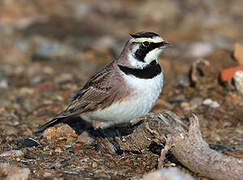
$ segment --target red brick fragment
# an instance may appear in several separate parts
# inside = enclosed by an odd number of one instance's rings
[[[239,66],[231,68],[224,69],[221,71],[220,78],[222,81],[227,81],[232,79],[234,75],[235,72],[239,70],[243,70],[243,65]]]

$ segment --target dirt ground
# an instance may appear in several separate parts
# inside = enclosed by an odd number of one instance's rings
[[[128,1],[84,0],[80,1],[50,0],[32,1],[20,0],[1,0],[0,5],[0,164],[8,164],[7,169],[15,166],[30,169],[29,179],[95,179],[139,179],[144,175],[156,169],[159,152],[156,148],[145,149],[143,153],[125,152],[121,154],[113,152],[108,146],[105,139],[100,138],[84,140],[63,124],[57,126],[63,128],[64,132],[50,131],[45,135],[33,135],[39,125],[45,123],[65,108],[72,96],[86,81],[92,74],[101,68],[113,58],[118,56],[130,33],[142,31],[153,31],[158,33],[167,41],[173,44],[173,48],[166,49],[159,59],[164,71],[165,79],[163,91],[153,111],[170,110],[176,113],[188,123],[188,117],[193,113],[197,114],[200,120],[200,126],[204,139],[215,149],[228,155],[243,158],[243,97],[236,89],[231,80],[222,83],[219,79],[221,70],[240,65],[233,56],[234,44],[239,43],[243,44],[243,0],[237,0],[228,1],[224,0],[158,0],[150,1],[142,0]],[[169,156],[165,163],[166,167],[178,167],[197,178],[201,178],[181,165]],[[206,66],[198,65],[191,74],[192,65],[201,60]],[[0,179],[6,177],[7,173],[2,170],[0,165]]]

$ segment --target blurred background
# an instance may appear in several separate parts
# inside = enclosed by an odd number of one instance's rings
[[[187,117],[192,112],[197,113],[201,120],[201,126],[204,136],[208,142],[224,144],[243,150],[243,127],[242,96],[237,93],[234,88],[222,86],[217,82],[220,71],[225,68],[238,66],[232,55],[236,43],[243,43],[243,0],[118,0],[0,0],[0,138],[0,153],[7,150],[17,148],[16,141],[20,138],[32,137],[37,126],[44,123],[61,111],[68,104],[68,100],[86,81],[93,73],[119,55],[125,42],[130,38],[128,34],[143,31],[153,31],[159,34],[167,41],[173,44],[173,48],[166,49],[159,59],[165,72],[165,85],[162,95],[153,111],[160,111],[164,109],[169,109],[183,117]],[[195,64],[201,68],[203,73],[199,76],[188,77],[192,68],[192,64],[201,59],[207,59],[211,67],[205,67]],[[156,164],[137,163],[142,165],[136,171],[141,171],[139,176],[154,168]],[[49,164],[36,164],[37,173],[31,176],[38,177],[41,173],[41,168],[48,168]],[[118,169],[127,173],[124,177],[133,177],[135,172]],[[200,81],[192,87],[190,80],[194,78]],[[32,165],[27,163],[27,167],[33,170]],[[158,156],[150,155],[144,159]],[[18,166],[23,166],[23,162],[19,162]],[[42,151],[33,150],[38,154]],[[38,139],[44,144],[44,139]],[[54,147],[47,150],[52,152]],[[71,158],[70,163],[76,161]],[[94,171],[92,167],[89,172]]]
[[[129,39],[129,34],[142,31],[153,31],[158,33],[165,39],[173,44],[174,48],[167,50],[161,58],[161,63],[165,66],[164,71],[172,74],[166,75],[166,80],[172,76],[173,80],[178,77],[170,71],[180,71],[179,76],[188,71],[189,65],[199,57],[203,57],[218,49],[222,49],[233,50],[234,42],[243,42],[243,2],[239,0],[155,0],[151,1],[145,0],[136,0],[132,1],[126,0],[119,1],[105,0],[71,0],[67,1],[63,0],[0,0],[0,61],[1,65],[0,70],[0,89],[8,88],[9,85],[19,83],[30,80],[32,84],[49,81],[53,82],[53,78],[72,80],[76,79],[79,80],[84,78],[81,74],[90,76],[94,72],[120,53],[124,44]],[[22,79],[16,83],[10,79],[14,77]],[[3,76],[5,71],[10,74]],[[22,76],[27,78],[19,78]]]
[[[32,60],[49,59],[59,59],[68,60],[81,59],[90,60],[87,56],[87,51],[90,50],[107,55],[111,58],[119,54],[123,45],[128,38],[130,33],[141,31],[153,31],[158,33],[166,39],[176,45],[175,49],[168,52],[169,55],[176,56],[198,57],[220,48],[231,49],[234,42],[242,42],[243,16],[243,2],[240,0],[167,0],[156,0],[152,1],[144,0],[124,1],[100,0],[44,0],[40,1],[34,0],[1,0],[0,5],[0,18],[1,62],[6,61],[10,63],[31,62]],[[105,58],[97,62],[102,63],[108,58]]]

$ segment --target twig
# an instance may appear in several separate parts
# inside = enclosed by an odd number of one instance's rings
[[[159,170],[161,168],[163,168],[163,164],[165,159],[165,157],[168,151],[172,148],[173,144],[173,143],[172,139],[170,135],[169,134],[166,140],[166,143],[164,147],[161,151],[160,157],[159,157],[158,162],[158,166]]]

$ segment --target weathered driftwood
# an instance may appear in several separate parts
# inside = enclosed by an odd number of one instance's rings
[[[159,160],[159,166],[162,166],[162,162],[167,151],[167,150],[171,149],[174,156],[185,166],[194,172],[206,177],[213,179],[229,179],[234,180],[243,178],[243,159],[239,159],[229,156],[227,156],[214,150],[210,149],[209,145],[203,140],[200,130],[199,123],[197,116],[193,115],[190,126],[187,128],[184,124],[180,118],[173,113],[169,111],[164,111],[158,114],[154,113],[150,113],[145,117],[141,119],[144,123],[139,123],[133,132],[133,133],[123,137],[121,141],[119,137],[117,140],[122,150],[135,151],[141,151],[148,147],[151,143],[151,141],[155,141],[159,144],[165,142],[166,142],[166,146],[162,151],[161,156]]]

